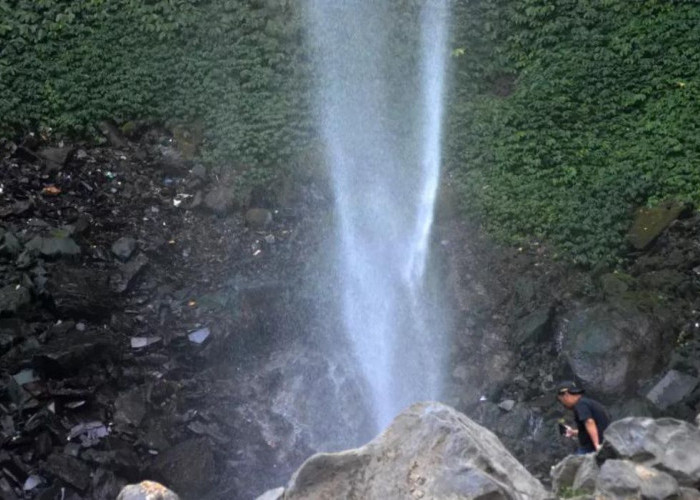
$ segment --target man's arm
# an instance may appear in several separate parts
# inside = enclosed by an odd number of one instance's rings
[[[590,438],[595,450],[599,450],[600,446],[599,437],[597,427],[594,418],[589,418],[584,421],[585,428]]]

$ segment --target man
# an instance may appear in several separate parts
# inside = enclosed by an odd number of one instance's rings
[[[557,386],[557,400],[565,407],[573,411],[577,430],[565,425],[565,437],[578,437],[579,445],[576,454],[592,453],[599,450],[604,438],[604,432],[610,422],[609,414],[603,405],[598,402],[583,395],[584,390],[572,381],[564,381]]]

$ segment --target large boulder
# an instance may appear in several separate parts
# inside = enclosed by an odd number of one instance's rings
[[[609,500],[625,500],[639,498],[647,500],[674,500],[679,498],[680,492],[678,482],[670,475],[659,470],[625,460],[608,460],[602,466],[596,482],[595,498],[601,498]]]
[[[384,500],[414,498],[449,499],[541,499],[550,498],[543,486],[508,452],[495,435],[452,408],[436,402],[416,403],[398,416],[382,434],[363,447],[339,453],[314,455],[304,463],[292,478],[284,495],[285,500],[347,498],[380,499]]]
[[[642,465],[664,471],[674,477],[681,485],[696,487],[700,484],[700,429],[687,422],[669,418],[654,419],[634,417],[630,417],[612,423],[606,431],[604,449],[600,454],[604,457],[630,459]]]
[[[582,381],[584,386],[595,388],[599,394],[610,396],[634,393],[642,382],[656,375],[667,359],[673,344],[666,339],[666,330],[662,322],[641,310],[632,303],[619,302],[607,304],[599,304],[579,310],[573,314],[564,335],[563,350],[570,366],[576,377]]]

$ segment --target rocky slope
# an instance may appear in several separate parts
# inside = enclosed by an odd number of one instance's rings
[[[112,144],[46,144],[31,135],[20,144],[2,143],[0,222],[0,415],[0,497],[5,498],[114,498],[125,482],[155,477],[174,487],[184,497],[246,498],[250,498],[264,484],[277,484],[275,470],[283,476],[336,436],[338,423],[352,420],[347,439],[358,440],[351,432],[362,424],[362,414],[335,415],[333,431],[321,422],[313,436],[296,424],[312,410],[289,399],[311,380],[328,380],[313,387],[321,393],[340,390],[335,382],[322,375],[333,361],[318,354],[313,318],[325,305],[305,284],[321,261],[315,257],[321,235],[308,212],[328,206],[322,192],[311,183],[294,185],[297,202],[273,205],[262,195],[252,194],[244,207],[236,203],[228,169],[210,172],[182,157],[166,130],[145,129],[128,141],[112,127],[105,129]],[[356,398],[355,387],[342,386],[344,397]]]
[[[274,194],[256,193],[235,197],[230,167],[210,171],[185,158],[167,130],[138,127],[128,139],[106,124],[107,144],[51,144],[30,135],[20,143],[1,143],[0,256],[0,489],[3,498],[82,498],[112,498],[125,483],[154,478],[173,488],[182,498],[251,498],[267,487],[279,486],[312,452],[344,449],[368,441],[363,385],[348,371],[350,350],[337,345],[336,293],[316,277],[331,272],[326,255],[331,202],[318,177],[293,178]],[[558,439],[554,424],[564,415],[550,394],[555,379],[577,377],[594,396],[610,405],[615,417],[668,415],[691,421],[700,409],[699,316],[700,216],[677,211],[679,217],[616,269],[575,270],[556,260],[541,242],[515,250],[494,245],[476,226],[442,209],[435,231],[435,278],[443,281],[454,321],[448,402],[496,433],[510,451],[544,483],[549,483],[549,467],[571,451],[571,443]],[[318,412],[315,402],[334,402]]]

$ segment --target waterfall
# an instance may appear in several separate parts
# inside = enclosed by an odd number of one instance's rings
[[[370,404],[377,427],[382,429],[396,414],[414,401],[440,398],[447,349],[438,293],[426,280],[429,258],[430,234],[441,159],[441,132],[447,44],[447,0],[392,0],[307,0],[310,39],[317,71],[314,86],[321,135],[334,189],[337,232],[337,265],[340,277],[331,286],[340,286],[344,329],[354,350],[354,358],[373,395]]]

